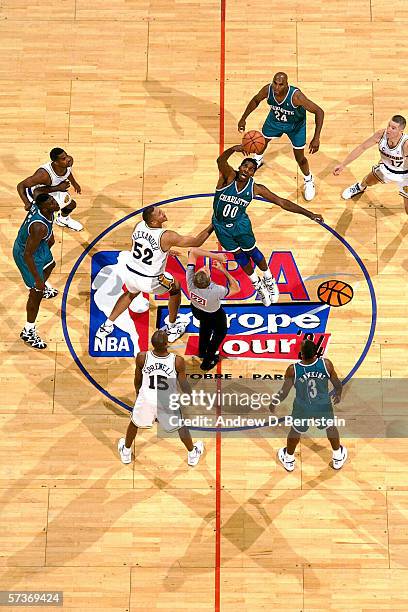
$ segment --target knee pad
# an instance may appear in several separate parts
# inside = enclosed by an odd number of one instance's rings
[[[247,253],[252,260],[257,266],[261,262],[264,257],[260,250],[255,246],[252,250],[247,252]]]
[[[246,266],[250,261],[249,257],[248,257],[247,253],[246,253],[242,251],[237,251],[239,252],[234,252],[234,258],[235,260],[242,268]]]

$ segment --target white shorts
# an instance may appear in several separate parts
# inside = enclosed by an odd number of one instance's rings
[[[170,433],[179,430],[182,426],[182,416],[179,409],[174,410],[167,408],[158,407],[156,403],[147,402],[144,398],[137,398],[132,412],[131,419],[134,424],[139,428],[148,429],[152,428],[156,418],[166,433]]]
[[[380,163],[377,165],[372,167],[372,173],[383,183],[394,183],[398,186],[399,190],[399,194],[403,197],[408,198],[408,174],[398,174],[391,171],[382,163]]]
[[[131,271],[127,265],[125,267],[125,273],[123,278],[123,282],[126,286],[127,290],[131,293],[145,292],[146,293],[160,295],[169,291],[174,282],[173,276],[167,272],[165,272],[158,277],[154,277],[152,278],[140,275]]]
[[[62,191],[60,192],[56,192],[48,194],[55,199],[59,206],[60,210],[72,202],[72,198],[68,191]],[[34,202],[34,197],[33,193],[31,189],[26,189],[26,195],[30,202]]]

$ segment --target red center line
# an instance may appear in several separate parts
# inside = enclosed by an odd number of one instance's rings
[[[216,507],[215,536],[215,581],[214,596],[215,612],[220,612],[220,575],[221,553],[221,433],[219,428],[216,433]],[[220,109],[219,132],[219,153],[223,153],[225,140],[224,135],[224,111],[225,89],[225,30],[226,0],[221,0],[220,54]],[[217,400],[216,407],[217,419],[221,412],[221,404]],[[217,392],[221,392],[221,379],[217,379]],[[217,374],[221,374],[221,361],[218,362],[217,369]],[[221,245],[218,244],[219,250]]]

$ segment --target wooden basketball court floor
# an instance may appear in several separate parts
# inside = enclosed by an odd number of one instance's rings
[[[347,240],[365,264],[377,297],[377,322],[373,342],[356,375],[370,379],[406,377],[407,321],[408,221],[396,190],[381,185],[351,203],[340,200],[340,191],[367,172],[378,156],[372,149],[337,177],[330,174],[335,163],[396,113],[407,114],[408,70],[406,51],[407,4],[402,0],[314,0],[278,2],[226,0],[226,6],[216,1],[82,0],[2,0],[0,4],[1,325],[1,468],[0,590],[64,590],[66,610],[286,610],[408,610],[408,488],[406,475],[407,439],[347,438],[350,459],[338,474],[329,467],[331,455],[325,439],[304,437],[297,455],[297,471],[288,475],[275,460],[282,439],[260,435],[206,440],[206,454],[196,469],[188,469],[184,450],[176,439],[157,440],[155,432],[137,437],[135,463],[124,467],[117,458],[116,443],[128,425],[127,413],[99,392],[79,370],[68,349],[61,326],[61,294],[72,267],[87,245],[111,224],[140,207],[163,199],[213,191],[217,177],[215,162],[220,146],[238,143],[236,124],[250,97],[280,69],[327,112],[319,152],[310,159],[319,192],[309,207],[323,214],[328,225]],[[78,234],[55,227],[53,284],[62,291],[56,300],[42,304],[38,328],[50,346],[43,352],[30,351],[17,337],[25,321],[26,292],[11,257],[12,244],[24,214],[14,186],[46,161],[53,146],[62,146],[75,158],[74,173],[82,186],[77,215],[86,228]],[[356,273],[356,261],[335,237],[312,222],[253,202],[250,213],[262,250],[291,250],[304,277],[335,271]],[[132,359],[91,358],[88,353],[90,257],[86,257],[74,276],[67,301],[67,324],[73,348],[97,383],[127,403],[133,403]],[[354,300],[332,316],[329,354],[343,378],[355,364],[368,338],[372,313],[369,287],[362,277]],[[257,180],[302,205],[301,181],[287,140],[271,145]],[[210,221],[211,198],[165,205],[170,227],[194,233]],[[283,362],[223,361],[222,371],[243,374],[284,372]],[[113,230],[91,251],[128,248],[134,218]],[[264,105],[248,119],[248,127],[259,128],[267,111]],[[188,372],[199,372],[196,360],[188,359]],[[226,7],[224,45],[221,6]],[[186,342],[176,344],[182,354]]]

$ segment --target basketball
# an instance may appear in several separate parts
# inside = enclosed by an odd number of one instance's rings
[[[245,153],[251,154],[258,154],[262,153],[266,145],[266,141],[264,137],[260,132],[255,130],[247,131],[243,136],[242,143]]]
[[[318,288],[317,293],[320,300],[325,303],[331,306],[336,307],[342,306],[350,302],[353,297],[353,288],[348,284],[342,281],[334,280],[329,280],[321,284]]]

